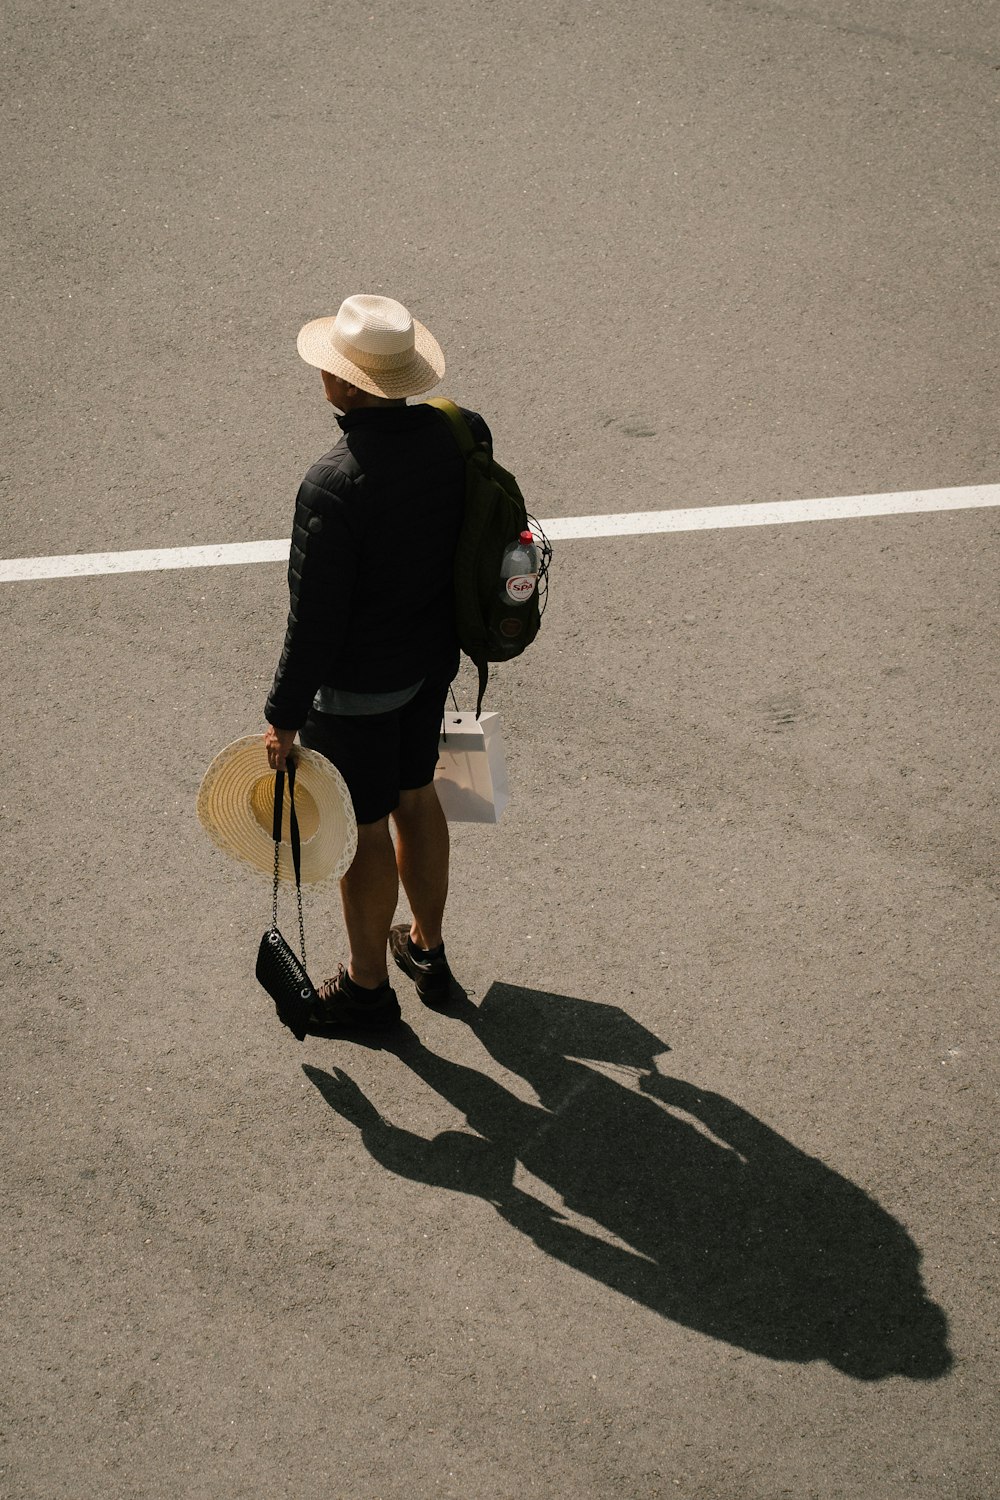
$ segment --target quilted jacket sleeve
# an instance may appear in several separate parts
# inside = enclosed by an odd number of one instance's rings
[[[265,712],[266,721],[278,728],[297,729],[304,723],[318,687],[331,676],[345,636],[358,568],[359,538],[350,499],[353,483],[340,472],[317,468],[311,469],[300,487],[296,501],[288,573],[290,604],[284,644]]]

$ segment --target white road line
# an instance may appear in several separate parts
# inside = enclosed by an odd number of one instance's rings
[[[819,499],[696,508],[601,516],[566,518],[541,523],[552,541],[598,537],[783,524],[895,514],[915,514],[967,508],[1000,506],[1000,484]]]
[[[0,561],[0,582],[20,581],[75,577],[89,575],[222,566],[288,560],[289,539],[162,549],[92,553],[17,559]]]
[[[895,514],[917,514],[960,509],[1000,506],[1000,484],[843,497],[551,519],[541,523],[551,541],[810,522]],[[0,583],[106,574],[288,561],[289,541],[281,540],[0,560]]]

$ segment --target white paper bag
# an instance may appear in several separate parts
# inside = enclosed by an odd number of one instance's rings
[[[439,757],[435,773],[435,784],[440,802],[448,820],[452,822],[497,823],[509,800],[509,793],[498,713],[483,713],[477,721],[474,711],[445,714],[439,744]]]

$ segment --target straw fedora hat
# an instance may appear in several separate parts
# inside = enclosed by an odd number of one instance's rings
[[[440,382],[446,370],[443,352],[434,337],[398,302],[382,296],[361,294],[346,297],[336,315],[309,321],[298,333],[297,346],[300,356],[312,366],[326,371],[371,394],[395,400],[425,392]]]
[[[197,814],[202,825],[219,848],[273,879],[274,859],[273,822],[275,773],[269,768],[262,735],[252,735],[236,740],[215,756],[204,777],[197,798]],[[350,795],[339,771],[320,753],[297,745],[294,750],[296,814],[301,838],[301,882],[318,883],[342,876],[352,863],[357,845],[357,827]],[[290,836],[288,781],[286,777],[278,874],[282,880],[294,881]]]

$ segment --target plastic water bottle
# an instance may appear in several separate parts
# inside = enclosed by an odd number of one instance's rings
[[[539,563],[538,551],[531,531],[527,529],[521,532],[517,540],[510,542],[504,552],[501,565],[499,597],[506,604],[524,604],[530,600],[536,589]]]

